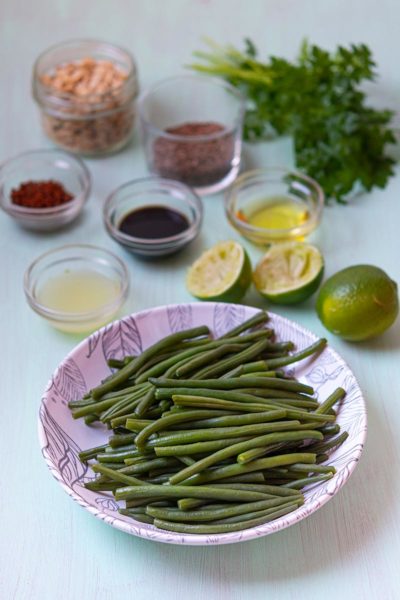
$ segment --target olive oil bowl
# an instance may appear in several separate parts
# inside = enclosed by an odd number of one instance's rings
[[[112,320],[127,298],[129,287],[129,277],[127,269],[122,260],[107,250],[99,247],[82,244],[76,244],[55,248],[39,256],[26,270],[24,278],[24,289],[27,301],[31,308],[50,323],[55,328],[68,333],[89,333]]]
[[[252,242],[259,245],[268,245],[275,243],[292,240],[303,240],[316,229],[320,221],[324,204],[324,193],[318,183],[304,174],[282,168],[267,168],[249,171],[242,174],[226,192],[225,201],[225,209],[228,220],[239,233]]]

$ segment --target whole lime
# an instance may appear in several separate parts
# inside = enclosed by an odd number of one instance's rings
[[[319,317],[324,326],[333,333],[347,340],[354,341],[361,341],[381,334],[393,324],[399,312],[399,306],[397,284],[380,268],[370,265],[356,265],[344,269],[331,276],[322,286],[317,297],[316,308]]]

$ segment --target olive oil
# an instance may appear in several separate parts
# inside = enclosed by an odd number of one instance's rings
[[[274,196],[257,201],[239,216],[246,222],[255,227],[266,229],[291,229],[303,225],[309,218],[309,213],[307,207],[300,201],[287,196]]]

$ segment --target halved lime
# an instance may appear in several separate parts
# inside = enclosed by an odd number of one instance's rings
[[[323,277],[324,265],[323,257],[318,249],[312,245],[300,242],[291,241],[274,245],[266,253],[259,262],[253,274],[253,279],[255,286],[260,294],[267,298],[270,302],[278,304],[294,304],[304,301],[316,291]]]
[[[203,300],[230,302],[238,302],[243,297],[251,283],[252,277],[251,263],[245,249],[238,243],[234,241],[224,241],[217,244],[202,254],[189,269],[186,282],[188,291],[198,299]]]

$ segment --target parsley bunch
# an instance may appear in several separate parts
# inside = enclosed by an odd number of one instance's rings
[[[339,46],[335,52],[330,53],[316,46],[303,43],[298,60],[292,63],[285,59],[272,56],[267,62],[260,62],[257,58],[257,51],[251,40],[246,40],[245,51],[241,52],[230,46],[221,47],[210,41],[211,52],[195,52],[196,56],[207,64],[199,63],[191,65],[194,70],[222,77],[242,91],[247,99],[247,108],[244,130],[245,139],[252,141],[268,138],[273,134],[288,134],[293,136],[297,167],[318,181],[324,189],[327,198],[333,198],[342,203],[357,183],[368,192],[375,186],[384,187],[393,172],[394,160],[385,154],[386,144],[395,142],[394,134],[389,125],[393,114],[390,110],[377,110],[366,105],[366,95],[361,86],[362,81],[371,81],[375,79],[374,62],[369,48],[365,44],[353,45],[348,49]]]

